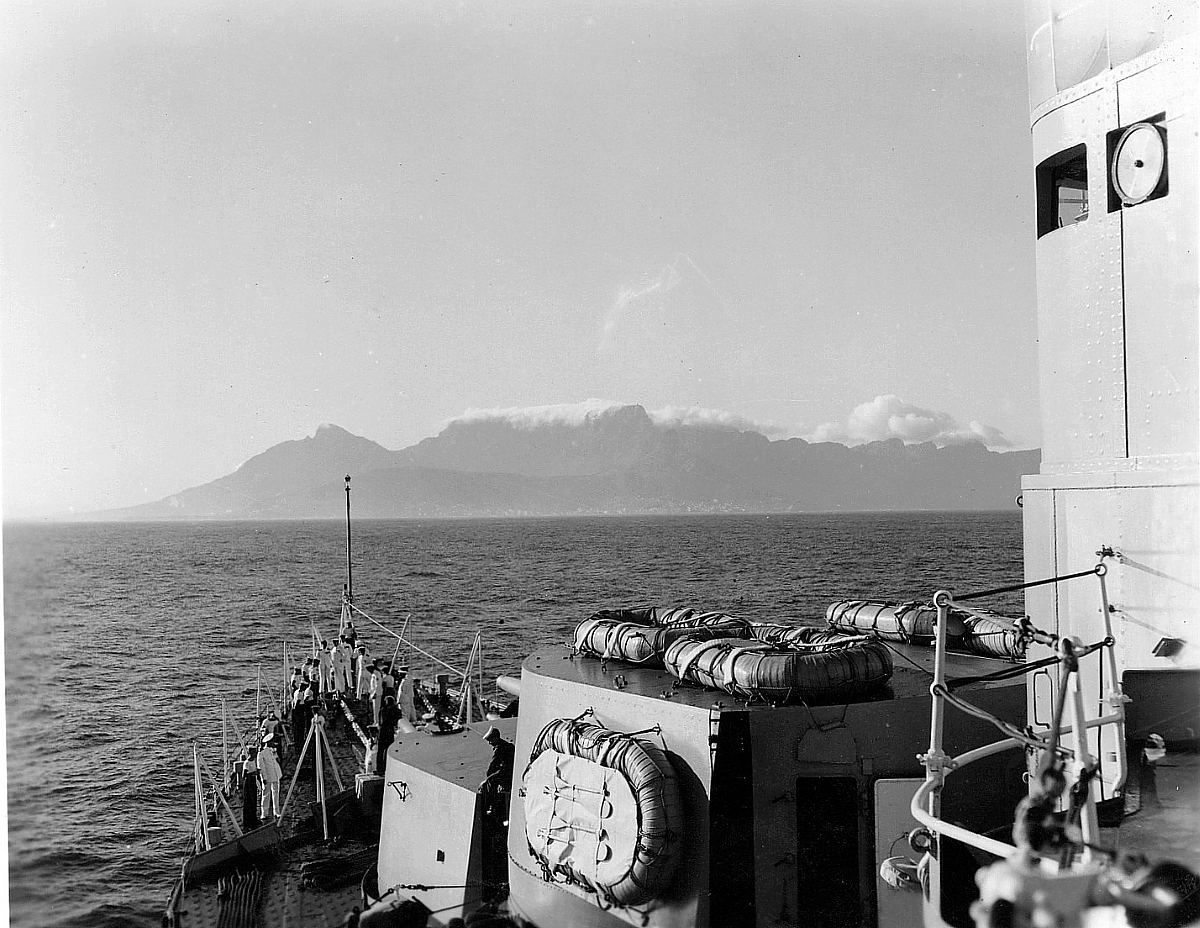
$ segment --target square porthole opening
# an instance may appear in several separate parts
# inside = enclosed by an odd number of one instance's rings
[[[1055,230],[1087,220],[1089,207],[1088,200],[1088,178],[1086,145],[1081,143],[1058,153],[1042,161],[1036,169],[1037,195],[1037,233],[1039,238]]]

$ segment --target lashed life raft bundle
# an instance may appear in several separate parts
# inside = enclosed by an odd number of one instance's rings
[[[644,607],[600,611],[576,626],[573,644],[575,651],[603,659],[664,666],[675,678],[750,699],[759,699],[775,704],[816,701],[829,702],[859,698],[881,689],[892,676],[893,664],[887,641],[924,645],[932,642],[937,609],[924,604],[847,601],[832,604],[826,612],[827,628],[759,623],[722,613],[682,608]],[[995,613],[951,609],[949,633],[951,648],[985,656],[1021,661],[1025,644],[1012,619]]]
[[[852,632],[871,634],[881,639],[921,645],[933,645],[937,608],[930,604],[911,602],[898,604],[854,600],[834,603],[826,609],[826,620],[829,627]],[[947,646],[951,649],[983,656],[1019,661],[1024,659],[1026,643],[1011,617],[992,612],[952,606],[949,611]]]
[[[602,611],[577,625],[573,646],[578,653],[641,664],[661,664],[678,679],[750,699],[760,699],[777,704],[801,701],[823,701],[858,698],[884,686],[892,675],[892,658],[885,644],[870,636],[808,627],[754,623],[724,613],[654,607]]]

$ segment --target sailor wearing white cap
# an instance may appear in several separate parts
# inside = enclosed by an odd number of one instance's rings
[[[264,746],[258,757],[258,766],[262,783],[261,806],[261,818],[265,821],[269,815],[276,818],[279,814],[280,802],[280,785],[282,778],[282,772],[275,749],[277,738],[273,735],[268,735],[264,740]]]
[[[369,691],[371,675],[370,670],[371,666],[368,653],[365,645],[359,645],[356,650],[358,669],[357,677],[356,696],[361,699]]]

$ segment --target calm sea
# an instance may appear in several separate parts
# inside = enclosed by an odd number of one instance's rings
[[[336,627],[345,562],[342,524],[276,523],[6,525],[3,532],[11,917],[14,926],[157,926],[188,841],[191,816],[191,740],[203,740],[210,763],[220,761],[221,696],[244,726],[251,722],[261,687],[280,687],[283,639],[304,643],[311,622],[328,634]],[[354,527],[354,584],[358,603],[385,625],[398,628],[410,612],[409,637],[457,667],[464,662],[475,630],[483,630],[486,674],[517,673],[523,654],[542,644],[568,641],[573,624],[597,608],[652,603],[703,606],[766,620],[821,622],[827,603],[844,598],[926,599],[940,586],[963,592],[1020,580],[1022,560],[1020,513],[921,513],[780,516],[361,522]],[[1021,611],[1019,594],[987,604],[1007,611]],[[388,636],[359,622],[382,654]]]

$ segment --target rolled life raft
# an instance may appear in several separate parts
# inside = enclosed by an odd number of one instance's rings
[[[745,634],[750,626],[747,621],[719,612],[703,612],[688,608],[641,607],[629,609],[601,610],[576,626],[573,644],[575,651],[606,659],[617,659],[640,664],[661,658],[671,643],[685,636],[702,638],[733,637]]]
[[[933,643],[938,609],[931,604],[915,602],[895,603],[853,600],[834,603],[827,608],[826,619],[829,626],[840,631],[872,635],[880,639],[927,645]],[[948,646],[952,649],[980,655],[1018,661],[1025,658],[1025,641],[1014,625],[1014,618],[985,610],[969,610],[952,606],[949,613]]]
[[[722,690],[745,698],[761,698],[772,703],[807,701],[835,702],[859,698],[883,687],[893,674],[892,658],[884,643],[862,635],[850,636],[825,629],[774,625],[751,625],[752,638],[679,639],[668,647],[662,663],[679,679]]]
[[[523,778],[526,840],[546,879],[571,882],[599,894],[608,904],[626,906],[641,905],[660,895],[671,882],[680,852],[681,808],[677,777],[662,749],[587,721],[560,719],[549,722],[537,736]]]

